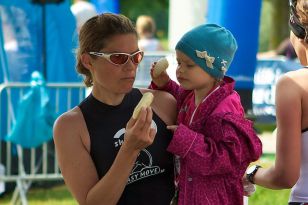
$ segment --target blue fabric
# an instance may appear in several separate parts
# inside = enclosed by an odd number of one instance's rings
[[[235,56],[227,75],[233,77],[236,81],[235,87],[238,89],[253,89],[254,84],[253,79],[256,67],[256,55],[258,50],[260,17],[262,1],[260,0],[249,1],[250,5],[251,6],[247,6],[244,1],[240,0],[208,0],[208,5],[207,16],[206,18],[208,23],[215,23],[223,26],[231,31],[237,40],[238,46],[238,50]]]
[[[206,72],[216,79],[222,79],[224,75],[232,61],[235,53],[237,49],[237,43],[231,32],[223,27],[215,24],[205,24],[194,28],[186,33],[179,41],[176,46],[175,49],[180,51],[187,55],[190,58],[197,64]]]
[[[52,139],[52,130],[53,124],[57,116],[52,105],[50,103],[44,80],[41,75],[41,74],[37,72],[33,72],[32,75],[31,88],[22,98],[19,104],[16,114],[17,115],[16,120],[13,124],[12,130],[5,138],[5,140],[12,142],[26,148],[31,148],[36,147]]]
[[[76,23],[75,18],[70,10],[70,0],[65,0],[61,3],[57,4],[47,4],[43,6],[40,4],[33,4],[31,0],[0,0],[0,14],[1,18],[0,25],[1,32],[3,35],[3,39],[0,38],[0,67],[0,84],[6,80],[9,82],[30,82],[31,78],[31,73],[36,70],[42,73],[48,82],[81,82],[82,78],[76,73],[75,68],[76,63],[75,56],[75,49],[77,46],[77,40]],[[6,104],[7,100],[5,96],[1,96],[1,101],[0,114],[3,120],[7,118]],[[0,126],[1,136],[7,135],[5,121]],[[13,96],[10,103],[17,104],[18,97]],[[67,111],[65,105],[61,104],[58,110]],[[43,28],[45,28],[46,33],[45,38],[45,43],[43,43]],[[72,105],[77,104],[78,100],[72,99]],[[44,50],[46,51],[46,58],[43,62],[43,56]],[[79,96],[78,92],[73,92],[71,96]],[[65,98],[64,94],[60,93],[60,98]],[[45,17],[45,27],[43,27],[43,21]],[[45,13],[43,16],[43,8],[45,8]],[[42,46],[46,45],[46,50]]]
[[[70,0],[65,0],[65,2],[60,4],[48,4],[46,8],[46,40],[47,50],[46,54],[47,58],[47,74],[46,81],[51,82],[81,82],[82,78],[76,72],[75,68],[76,64],[75,51],[77,47],[78,43],[77,44],[78,39],[76,27],[76,22],[75,18],[71,12],[70,7]]]
[[[1,23],[0,26],[0,70],[1,68],[0,76],[0,82],[7,82],[8,78],[8,70],[7,59],[6,54],[4,48],[3,29]],[[0,22],[2,21],[1,14],[0,16]]]
[[[0,83],[3,82],[7,82],[8,78],[8,70],[6,54],[4,50],[4,46],[3,31],[1,23],[0,24],[0,70]],[[0,105],[1,103],[0,110],[0,140],[2,139],[6,132],[6,128],[5,124],[2,119],[2,116],[7,116],[6,102],[7,102],[5,93],[1,93],[0,98]],[[1,10],[0,8],[0,23],[1,21]]]
[[[120,9],[119,0],[90,0],[90,2],[94,4],[98,13],[107,13],[105,12],[114,13],[119,13],[120,11]]]
[[[75,73],[75,66],[76,62],[75,57],[74,50],[77,46],[76,20],[70,10],[70,0],[66,0],[58,4],[47,4],[43,6],[40,4],[34,4],[29,0],[0,0],[0,13],[2,17],[2,28],[3,26],[4,43],[11,46],[6,46],[6,53],[8,65],[8,71],[9,81],[16,82],[29,82],[31,77],[31,73],[36,70],[42,73],[48,82],[80,82],[81,78]],[[46,51],[46,55],[45,62],[43,56],[44,50]],[[43,20],[45,17],[45,26],[43,26]],[[45,39],[42,31],[45,29]],[[45,13],[42,11],[45,7]],[[44,44],[46,49],[44,49]]]

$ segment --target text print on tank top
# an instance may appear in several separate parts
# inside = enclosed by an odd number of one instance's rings
[[[164,169],[162,169],[158,166],[153,165],[153,162],[151,154],[147,149],[143,149],[139,154],[133,168],[131,173],[128,179],[128,184],[132,183],[141,179],[154,175],[159,174],[164,172]],[[123,144],[124,140],[125,128],[121,128],[114,136],[114,146],[117,147],[121,146]],[[154,120],[152,120],[151,127],[155,129],[155,132],[157,132],[157,126]]]
[[[91,143],[90,154],[96,168],[99,178],[102,178],[108,171],[112,165],[116,157],[119,150],[124,142],[125,128],[127,123],[131,117],[135,107],[138,103],[142,96],[141,91],[134,89],[130,93],[126,95],[122,103],[117,106],[110,106],[103,103],[94,98],[93,95],[89,95],[79,106],[83,114],[89,132]],[[154,111],[151,125],[156,131],[156,135],[153,143],[145,149],[140,152],[136,160],[131,173],[128,179],[128,184],[137,184],[135,182],[140,182],[142,180],[149,182],[148,179],[154,177],[155,179],[155,183],[159,186],[168,179],[172,179],[173,177],[173,155],[166,150],[171,140],[172,132],[166,128],[166,125]],[[172,180],[170,180],[170,184],[173,185]]]

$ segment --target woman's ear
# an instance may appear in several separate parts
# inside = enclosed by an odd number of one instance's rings
[[[92,64],[92,60],[91,56],[87,53],[85,53],[81,55],[81,61],[84,67],[88,69],[88,70],[92,70],[93,65]]]

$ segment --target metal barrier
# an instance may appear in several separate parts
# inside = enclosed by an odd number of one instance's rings
[[[150,71],[151,65],[153,62],[157,62],[160,58],[165,57],[166,57],[169,63],[169,66],[167,72],[172,80],[177,81],[176,76],[176,72],[175,72],[177,65],[175,54],[174,52],[164,51],[146,51],[144,55],[144,57],[140,64],[139,64],[136,76],[136,78],[134,86],[139,87],[148,87],[151,81]]]
[[[27,92],[31,87],[31,83],[24,83],[10,82],[8,83],[0,84],[0,164],[4,165],[5,170],[5,174],[0,176],[0,183],[14,183],[14,190],[11,202],[11,204],[17,204],[28,205],[26,194],[33,181],[49,181],[62,180],[62,176],[59,169],[55,153],[53,141],[47,142],[36,148],[29,149],[3,140],[6,135],[12,130],[13,122],[15,122],[19,101]],[[87,92],[84,85],[80,83],[47,83],[46,85],[51,103],[55,106],[53,111],[60,114],[72,108],[81,102],[84,98]],[[150,72],[150,67],[153,62],[156,61],[162,57],[169,57],[171,60],[174,54],[169,52],[146,52],[143,60],[138,69],[134,87],[147,87],[151,81]]]
[[[28,204],[26,194],[33,181],[41,181],[62,180],[62,176],[59,169],[54,149],[53,141],[47,142],[36,148],[27,149],[15,144],[8,142],[2,140],[6,134],[10,132],[12,125],[15,120],[19,101],[29,89],[32,85],[29,83],[7,83],[0,85],[0,164],[4,165],[5,169],[5,174],[0,177],[0,182],[12,182],[16,183],[15,189],[12,197],[11,204],[19,204],[26,205]],[[83,84],[79,83],[47,83],[46,86],[49,94],[49,98],[54,107],[54,113],[62,113],[72,108],[84,99],[85,95],[85,88]]]

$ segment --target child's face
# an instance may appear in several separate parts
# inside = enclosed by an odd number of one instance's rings
[[[211,76],[206,72],[186,55],[180,51],[176,50],[176,52],[177,60],[178,64],[176,72],[177,79],[178,81],[184,89],[191,90],[211,89],[216,83],[216,79]]]

